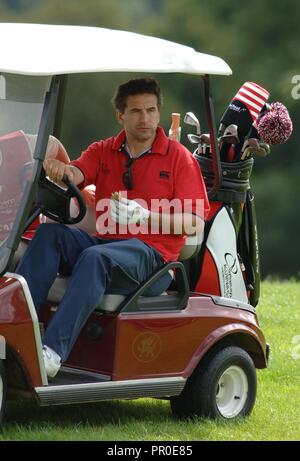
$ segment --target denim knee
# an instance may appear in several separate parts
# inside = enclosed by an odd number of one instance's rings
[[[44,238],[47,236],[47,238],[51,237],[52,235],[56,235],[64,231],[65,227],[63,224],[57,223],[41,223],[38,227],[35,233],[35,237]]]
[[[96,262],[103,262],[104,259],[109,259],[108,255],[104,252],[100,251],[99,247],[98,245],[96,250],[96,246],[92,246],[83,250],[79,257],[78,262],[83,262],[88,265],[90,265]]]

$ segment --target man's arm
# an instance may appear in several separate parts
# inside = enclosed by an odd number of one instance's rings
[[[66,164],[58,160],[51,158],[44,160],[43,165],[47,176],[53,181],[60,184],[65,173],[70,180],[76,185],[81,184],[84,180],[84,176],[80,169],[74,166]]]
[[[204,221],[201,217],[191,213],[177,213],[171,214],[151,212],[148,221],[150,229],[158,229],[159,233],[169,234],[174,235],[186,235],[190,236],[194,235],[198,235],[202,233],[204,228]]]
[[[74,166],[66,164],[56,159],[59,151],[65,153],[65,156],[68,160],[68,155],[66,150],[62,143],[58,139],[52,135],[50,135],[47,147],[46,158],[43,163],[43,166],[46,172],[46,175],[53,181],[61,184],[62,178],[65,173],[75,185],[81,184],[84,180],[84,176],[80,169]],[[37,139],[37,135],[30,134],[26,133],[26,138],[30,149],[33,155]]]

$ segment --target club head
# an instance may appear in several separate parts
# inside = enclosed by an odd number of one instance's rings
[[[230,144],[239,144],[238,129],[237,125],[233,124],[230,125],[228,125],[225,129],[222,136],[219,137],[219,141],[222,142],[226,142]]]
[[[191,112],[187,112],[185,115],[184,119],[184,123],[185,123],[189,125],[197,127],[196,128],[197,133],[199,136],[201,132],[200,123],[196,116]]]
[[[190,143],[193,144],[199,144],[201,141],[201,137],[197,135],[193,134],[188,134],[187,136]]]
[[[239,142],[239,141],[238,137],[231,135],[224,135],[218,138],[219,142],[225,142],[231,144],[238,144]]]
[[[201,134],[200,138],[201,142],[202,143],[208,145],[210,145],[210,134],[208,134],[204,133],[206,134]]]
[[[239,142],[238,130],[238,126],[234,124],[230,124],[232,125],[228,125],[225,130],[223,136],[231,136],[233,138],[237,139],[237,142]]]
[[[248,144],[251,150],[251,152],[252,154],[260,157],[264,157],[268,155],[270,152],[270,146],[267,144],[257,139],[253,138],[249,138],[248,140]]]
[[[242,160],[244,160],[249,157],[255,155],[260,157],[264,157],[270,154],[270,147],[268,144],[264,143],[259,140],[255,138],[250,138],[245,141],[242,151],[241,161]]]

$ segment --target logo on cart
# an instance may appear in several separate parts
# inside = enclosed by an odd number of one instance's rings
[[[224,257],[225,257],[225,259],[226,263],[230,270],[232,274],[237,274],[238,270],[237,258],[236,258],[230,253],[226,253]]]
[[[133,354],[136,359],[141,362],[150,362],[156,359],[161,351],[161,339],[156,333],[148,332],[146,333],[142,333],[138,335],[134,341],[133,346]]]

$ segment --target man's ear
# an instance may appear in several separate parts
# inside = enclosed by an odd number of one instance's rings
[[[117,110],[116,111],[116,116],[117,122],[121,125],[123,125],[124,121],[123,123],[123,115],[124,115],[121,111]]]

